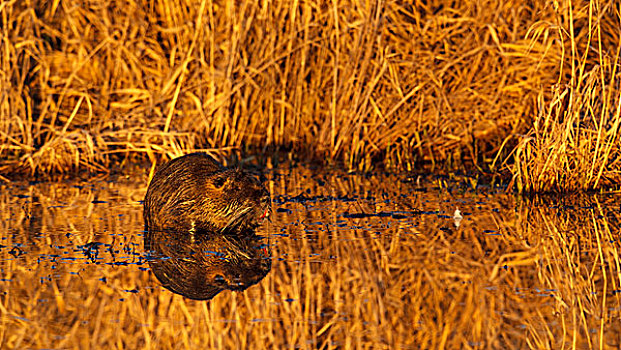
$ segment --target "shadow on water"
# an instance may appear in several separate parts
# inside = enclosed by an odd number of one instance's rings
[[[620,252],[621,197],[617,195],[524,199],[490,188],[431,180],[419,184],[402,181],[400,176],[383,174],[355,175],[302,168],[278,169],[269,174],[269,189],[272,196],[272,222],[258,229],[255,236],[240,240],[224,236],[192,236],[173,233],[144,237],[142,211],[146,177],[122,178],[86,183],[11,183],[0,187],[0,344],[9,348],[251,348],[472,348],[476,349],[571,348],[618,348],[621,344],[621,265]],[[193,298],[213,298],[207,301],[190,300],[161,287],[165,286]]]

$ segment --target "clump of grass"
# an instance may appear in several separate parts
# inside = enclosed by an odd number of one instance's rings
[[[530,131],[522,140],[516,149],[515,162],[511,168],[517,190],[527,192],[564,192],[611,187],[621,182],[621,77],[620,66],[621,37],[619,33],[621,22],[618,5],[592,2],[574,12],[569,5],[562,14],[569,18],[563,23],[559,23],[553,28],[546,26],[535,26],[533,41],[545,36],[543,46],[555,40],[568,48],[559,59],[561,75],[559,83],[553,86],[551,96],[540,95],[538,101],[538,114]],[[612,36],[614,40],[605,40],[605,36]],[[577,24],[584,27],[576,29]]]

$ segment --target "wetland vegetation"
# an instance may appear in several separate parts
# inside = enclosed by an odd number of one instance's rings
[[[621,345],[620,185],[621,181],[621,4],[614,0],[511,1],[369,1],[87,0],[3,0],[0,4],[0,348],[159,348],[448,349],[618,349]],[[189,236],[171,234],[158,242],[145,235],[142,202],[155,169],[168,159],[200,150],[230,164],[259,168],[265,174],[273,210],[270,221],[245,241],[220,236],[192,242],[192,249],[183,249]],[[174,276],[184,270],[202,289]]]
[[[16,173],[43,174],[83,171],[106,172],[145,158],[153,163],[204,148],[215,154],[267,155],[284,152],[301,159],[340,164],[349,170],[392,169],[410,171],[460,171],[497,175],[511,180],[512,188],[524,192],[574,191],[616,187],[621,176],[620,89],[621,10],[618,1],[519,1],[515,2],[445,1],[284,1],[262,2],[166,0],[151,1],[8,0],[0,6],[0,168],[3,177]]]

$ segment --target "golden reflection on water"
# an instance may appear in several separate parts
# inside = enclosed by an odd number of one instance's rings
[[[271,173],[269,187],[274,200],[272,222],[260,228],[257,234],[268,236],[273,268],[262,281],[242,292],[223,291],[209,301],[194,301],[175,294],[162,287],[149,269],[143,247],[142,199],[146,190],[144,176],[76,184],[70,182],[3,185],[0,192],[0,342],[5,348],[319,348],[563,348],[619,348],[621,338],[619,232],[620,198],[601,196],[569,199],[524,200],[491,190],[474,192],[457,183],[441,190],[430,183],[421,187],[392,175],[363,176],[296,168]],[[458,207],[463,218],[456,228],[454,214]]]

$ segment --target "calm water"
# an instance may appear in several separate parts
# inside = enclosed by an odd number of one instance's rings
[[[209,301],[195,301],[169,291],[185,284],[178,270],[165,270],[167,290],[154,273],[169,261],[168,253],[159,258],[145,252],[141,201],[146,191],[146,176],[138,175],[80,182],[44,183],[11,183],[0,186],[0,343],[3,348],[315,348],[561,348],[618,348],[621,344],[621,262],[619,258],[620,196],[606,195],[526,200],[494,189],[430,178],[410,182],[397,175],[356,175],[299,167],[274,170],[268,174],[273,209],[272,220],[259,229],[253,242],[208,241],[196,251],[219,264],[192,269],[194,283],[213,285],[202,292]],[[169,239],[175,248],[185,237],[174,237]]]

